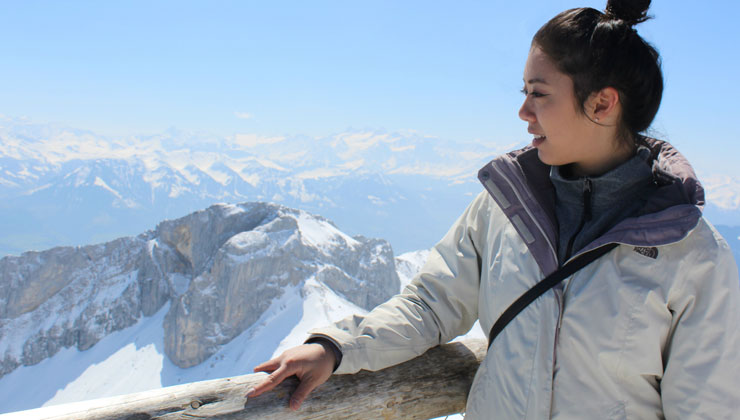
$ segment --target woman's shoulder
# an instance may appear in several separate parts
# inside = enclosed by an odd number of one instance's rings
[[[690,231],[686,239],[692,247],[696,247],[709,248],[717,250],[725,250],[730,251],[729,244],[712,223],[703,216],[700,216],[695,228]]]
[[[672,254],[672,260],[681,267],[677,271],[684,280],[684,288],[688,290],[704,289],[706,291],[720,285],[735,288],[739,288],[738,267],[728,243],[717,230],[706,218],[702,216],[694,229],[689,232],[685,239],[665,249],[667,256]]]
[[[728,242],[714,226],[712,223],[702,216],[699,220],[695,229],[691,231],[687,238],[690,246],[710,258],[719,258],[728,256],[734,260],[731,249]]]

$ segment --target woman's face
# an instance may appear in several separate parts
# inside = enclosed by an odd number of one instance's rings
[[[532,145],[537,148],[540,160],[549,165],[564,165],[572,163],[575,171],[582,174],[592,174],[598,171],[614,150],[613,144],[604,144],[597,132],[599,125],[590,120],[580,111],[574,94],[573,83],[571,78],[558,70],[546,54],[538,46],[533,46],[526,61],[524,72],[524,92],[526,96],[519,112],[519,117],[528,123],[528,132],[534,136]]]

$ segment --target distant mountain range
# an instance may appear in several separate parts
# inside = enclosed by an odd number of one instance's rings
[[[134,234],[152,228],[161,220],[176,218],[218,202],[268,201],[317,213],[330,218],[347,232],[386,238],[400,251],[427,248],[436,242],[480,189],[476,177],[477,169],[494,156],[514,145],[462,144],[412,133],[346,132],[323,138],[294,136],[269,138],[244,135],[220,138],[171,130],[160,135],[121,139],[108,139],[90,132],[56,125],[41,125],[0,117],[0,218],[3,222],[3,233],[0,237],[0,255],[44,249],[60,245],[82,245]]]
[[[26,250],[40,250],[61,245],[83,245],[133,235],[152,228],[162,220],[177,218],[219,202],[267,201],[309,211],[331,219],[345,232],[383,238],[391,242],[397,253],[428,248],[439,240],[481,188],[476,178],[477,170],[493,157],[525,143],[487,144],[480,142],[460,143],[410,132],[351,131],[321,138],[301,136],[273,137],[238,135],[226,138],[182,132],[173,129],[159,135],[112,139],[87,131],[51,124],[37,124],[22,120],[0,117],[0,218],[3,232],[0,236],[0,255],[17,255]],[[705,212],[717,224],[740,227],[740,179],[715,175],[706,181],[709,203]]]

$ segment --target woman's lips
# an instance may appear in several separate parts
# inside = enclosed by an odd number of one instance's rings
[[[545,141],[546,137],[546,136],[542,135],[544,136],[535,136],[532,142],[532,146],[534,147],[538,147],[540,145]]]

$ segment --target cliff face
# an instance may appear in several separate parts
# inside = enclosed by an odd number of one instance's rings
[[[279,297],[286,286],[296,285],[312,277],[323,282],[359,306],[368,309],[384,301],[398,291],[399,283],[390,246],[384,241],[361,238],[352,238],[340,232],[326,220],[288,209],[267,207],[245,212],[254,215],[249,219],[233,214],[214,223],[204,223],[203,215],[198,213],[171,223],[164,223],[157,229],[167,231],[168,235],[160,235],[169,246],[177,249],[193,269],[193,278],[187,291],[173,300],[173,304],[165,319],[165,350],[170,358],[181,367],[197,365],[256,321],[274,298]],[[222,220],[245,220],[248,222],[235,230]],[[208,242],[196,238],[207,238]]]
[[[154,231],[97,245],[59,248],[0,259],[0,377],[20,366],[36,364],[65,347],[89,348],[106,335],[131,325],[143,316],[150,316],[170,301],[170,308],[164,322],[166,355],[179,367],[191,367],[203,361],[256,321],[274,298],[281,296],[286,286],[299,284],[311,278],[324,283],[359,306],[369,309],[388,298],[400,289],[390,245],[385,241],[345,235],[325,219],[281,206],[261,203],[245,203],[238,205],[217,205],[179,219],[160,223]]]

